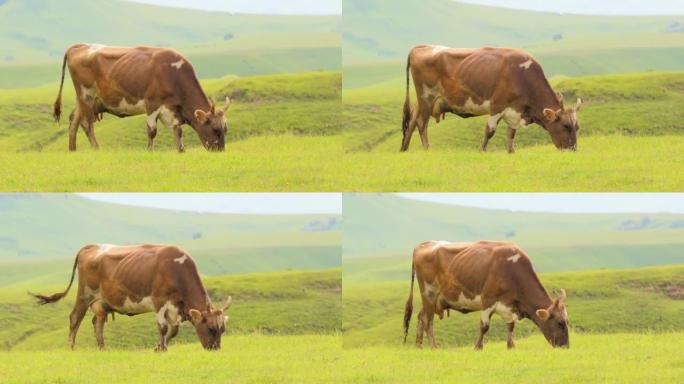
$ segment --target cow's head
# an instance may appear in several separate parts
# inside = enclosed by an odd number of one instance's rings
[[[231,102],[227,96],[224,108],[216,109],[214,103],[210,100],[210,111],[205,111],[198,109],[194,111],[195,123],[193,126],[197,132],[205,148],[214,151],[223,151],[225,148],[225,140],[227,132],[227,125],[226,114]]]
[[[537,309],[535,313],[537,320],[536,322],[547,340],[554,347],[569,347],[568,318],[567,312],[565,304],[566,295],[565,291],[561,289],[558,298],[553,301],[550,307],[546,308]]]
[[[580,109],[582,103],[581,99],[577,99],[576,106],[568,108],[564,107],[562,94],[558,94],[558,99],[561,109],[544,108],[543,113],[543,121],[542,125],[549,133],[554,144],[557,148],[562,150],[569,149],[573,151],[577,149],[577,136],[580,126],[577,117],[577,113]]]
[[[196,330],[198,336],[203,347],[208,350],[216,350],[220,349],[221,343],[221,335],[225,332],[229,316],[225,315],[232,302],[232,298],[229,296],[222,308],[215,308],[211,303],[206,310],[202,311],[195,309],[190,309],[188,312],[191,321]]]

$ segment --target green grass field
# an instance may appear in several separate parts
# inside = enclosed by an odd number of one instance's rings
[[[172,345],[166,353],[161,354],[148,350],[127,350],[114,349],[100,354],[95,350],[65,350],[0,352],[0,370],[3,374],[2,383],[91,383],[95,381],[137,383],[161,382],[170,383],[187,383],[189,378],[206,382],[235,383],[328,382],[337,380],[338,371],[329,369],[331,365],[340,364],[339,337],[335,335],[269,336],[258,334],[244,335],[230,335],[223,340],[221,350],[209,352],[203,350],[199,344]]]

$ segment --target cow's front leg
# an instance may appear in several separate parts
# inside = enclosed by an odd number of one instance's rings
[[[480,148],[481,151],[486,151],[487,146],[489,141],[494,135],[496,131],[496,128],[500,120],[501,120],[502,114],[496,114],[489,117],[484,130],[484,136]]]
[[[483,350],[483,344],[485,335],[488,331],[490,326],[491,318],[493,312],[490,310],[486,310],[481,313],[480,330],[480,334],[475,344],[475,350]]]
[[[517,131],[517,129],[509,124],[507,132],[507,149],[509,154],[513,154],[515,152],[514,143],[514,138]]]
[[[507,323],[507,349],[511,349],[515,347],[515,344],[513,340],[513,332],[515,324],[515,322],[509,322],[511,323]]]
[[[160,340],[158,345],[155,349],[155,351],[160,352],[168,351],[167,350],[167,344],[168,340],[167,335],[169,332],[169,325],[165,323],[161,324],[162,323],[157,323],[160,335]]]
[[[185,151],[184,145],[182,141],[182,134],[183,136],[182,128],[180,124],[175,124],[173,127],[174,134],[176,142],[177,150],[181,153]]]
[[[157,132],[157,115],[155,112],[154,114],[148,115],[146,123],[147,129],[148,139],[148,143],[147,150],[152,151],[154,147],[154,142]]]

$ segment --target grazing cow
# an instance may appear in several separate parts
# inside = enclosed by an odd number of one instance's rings
[[[75,259],[70,282],[65,291],[48,296],[33,294],[40,304],[54,303],[66,296],[73,282],[76,269],[78,268],[78,291],[75,304],[70,316],[69,345],[73,349],[78,328],[89,307],[94,314],[93,323],[99,348],[104,349],[103,328],[109,313],[117,313],[131,316],[154,311],[160,335],[157,351],[166,351],[168,342],[177,334],[181,322],[188,320],[192,323],[203,347],[208,350],[219,349],[228,318],[225,314],[232,301],[230,296],[222,307],[216,307],[211,301],[202,283],[194,261],[188,253],[176,246],[153,245],[119,246],[102,244],[85,246],[78,253]]]
[[[516,321],[527,317],[534,322],[553,347],[569,347],[568,317],[565,305],[565,291],[561,289],[559,298],[551,298],[539,280],[526,253],[514,243],[504,242],[481,241],[473,243],[457,243],[428,241],[420,244],[414,249],[410,293],[405,307],[404,326],[404,342],[407,336],[413,308],[413,293],[414,275],[417,279],[422,300],[422,308],[418,316],[416,345],[422,346],[423,334],[427,333],[432,348],[436,347],[433,331],[433,320],[436,313],[442,318],[444,310],[452,309],[464,313],[481,310],[480,325],[480,334],[475,344],[475,349],[482,349],[484,336],[489,328],[491,316],[496,313],[502,317],[507,325],[508,334],[507,347],[514,348],[512,333]]]
[[[223,109],[216,109],[214,104],[205,94],[199,83],[192,64],[182,55],[173,49],[148,47],[107,47],[97,44],[78,44],[69,48],[64,55],[59,93],[54,105],[53,115],[56,121],[60,120],[65,69],[67,65],[76,91],[76,106],[70,117],[69,136],[69,150],[75,151],[78,126],[83,128],[93,148],[99,148],[94,131],[94,122],[100,120],[104,112],[120,117],[124,117],[143,114],[147,114],[148,149],[152,151],[159,119],[166,127],[173,128],[177,150],[183,153],[182,124],[189,124],[197,133],[204,147],[210,150],[224,151],[227,126],[225,115],[231,101],[227,98]]]
[[[581,105],[580,98],[574,107],[565,107],[561,93],[555,93],[549,84],[539,63],[529,54],[518,49],[500,48],[460,49],[422,45],[413,48],[408,55],[406,71],[406,96],[403,111],[403,137],[401,151],[407,151],[414,130],[417,126],[425,149],[429,148],[427,129],[430,116],[438,123],[448,111],[464,118],[489,115],[480,149],[486,151],[488,142],[494,134],[499,121],[503,119],[508,126],[507,147],[509,154],[514,152],[513,140],[517,129],[532,123],[540,124],[548,132],[556,148],[577,150],[577,133],[580,127],[576,117]],[[409,92],[409,69],[412,76],[418,100],[416,108],[411,112]]]

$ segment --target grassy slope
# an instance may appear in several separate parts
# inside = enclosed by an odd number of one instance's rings
[[[332,215],[237,215],[188,212],[127,206],[94,201],[79,196],[67,195],[10,195],[0,200],[0,225],[5,229],[0,236],[0,261],[2,265],[0,276],[0,287],[15,284],[28,276],[40,284],[66,281],[70,275],[70,265],[78,249],[89,243],[133,244],[140,243],[178,244],[193,255],[203,273],[210,275],[293,269],[321,269],[340,266],[340,244],[339,217]]]
[[[539,274],[542,282],[549,291],[563,287],[568,293],[567,303],[571,329],[571,346],[574,336],[590,333],[631,333],[680,331],[684,325],[684,302],[681,295],[684,288],[684,266],[671,266],[625,270],[614,270]],[[403,336],[402,321],[410,284],[410,269],[407,262],[403,281],[393,280],[380,281],[367,279],[361,282],[343,277],[343,321],[344,345],[351,347],[384,345],[389,346],[401,346]],[[438,344],[445,346],[461,346],[472,345],[478,335],[479,313],[475,312],[467,315],[453,311],[450,317],[435,321],[435,334]],[[489,340],[506,340],[504,322],[495,315],[488,336]],[[517,338],[539,333],[535,326],[528,320],[523,320],[516,327]],[[414,312],[409,332],[408,343],[415,341],[416,316],[421,307],[419,295],[415,287]],[[517,344],[525,344],[526,339]]]
[[[374,281],[391,277],[404,279],[412,251],[416,244],[426,240],[473,241],[484,239],[499,239],[517,242],[534,259],[536,269],[543,272],[606,268],[635,268],[640,266],[684,263],[681,250],[684,245],[684,215],[661,213],[569,214],[519,212],[444,204],[409,199],[394,195],[346,194],[343,198],[344,222],[342,230],[344,260],[359,259],[352,264],[345,264],[345,274],[354,275],[359,271],[358,278]],[[599,198],[595,204],[603,204]]]
[[[666,32],[670,24],[684,20],[681,16],[616,17],[602,16],[565,15],[506,9],[459,3],[447,0],[411,0],[403,2],[399,8],[390,0],[367,1],[351,0],[344,3],[343,47],[345,65],[404,59],[411,46],[427,43],[466,47],[476,47],[486,45],[524,47],[543,59],[550,73],[570,75],[615,72],[636,71],[650,69],[682,69],[681,51],[684,41],[682,34]],[[562,34],[563,40],[552,40],[555,34]]]
[[[0,58],[0,88],[34,86],[52,82],[58,78],[59,65],[65,49],[74,43],[83,42],[83,36],[88,36],[88,42],[128,46],[140,45],[171,46],[180,50],[192,60],[201,77],[219,77],[229,74],[243,75],[280,72],[297,72],[324,69],[339,69],[341,61],[340,38],[337,30],[341,16],[287,16],[245,15],[198,11],[152,6],[120,1],[94,1],[72,0],[62,2],[26,1],[12,0],[0,6],[0,43],[3,47],[3,54]],[[126,26],[121,28],[101,28],[102,25]],[[223,39],[228,33],[233,36],[227,40]],[[33,26],[28,31],[26,25]]]
[[[230,294],[234,302],[229,311],[230,320],[226,345],[230,344],[230,338],[235,335],[256,333],[288,335],[295,334],[334,334],[340,329],[341,307],[341,270],[337,268],[320,271],[296,271],[220,276],[203,279],[213,301],[221,302]],[[0,290],[0,325],[0,344],[4,350],[28,350],[61,349],[65,347],[68,333],[68,316],[73,305],[75,290],[66,298],[54,305],[39,306],[26,294],[27,290],[45,292],[61,291],[66,283],[39,284],[28,278],[22,283]],[[151,348],[159,341],[153,314],[144,314],[135,317],[117,316],[115,321],[109,321],[105,328],[106,343],[111,347],[128,349]],[[89,322],[92,314],[88,313],[79,331],[78,349],[97,348]],[[183,322],[176,343],[196,343],[197,338],[191,325]]]

